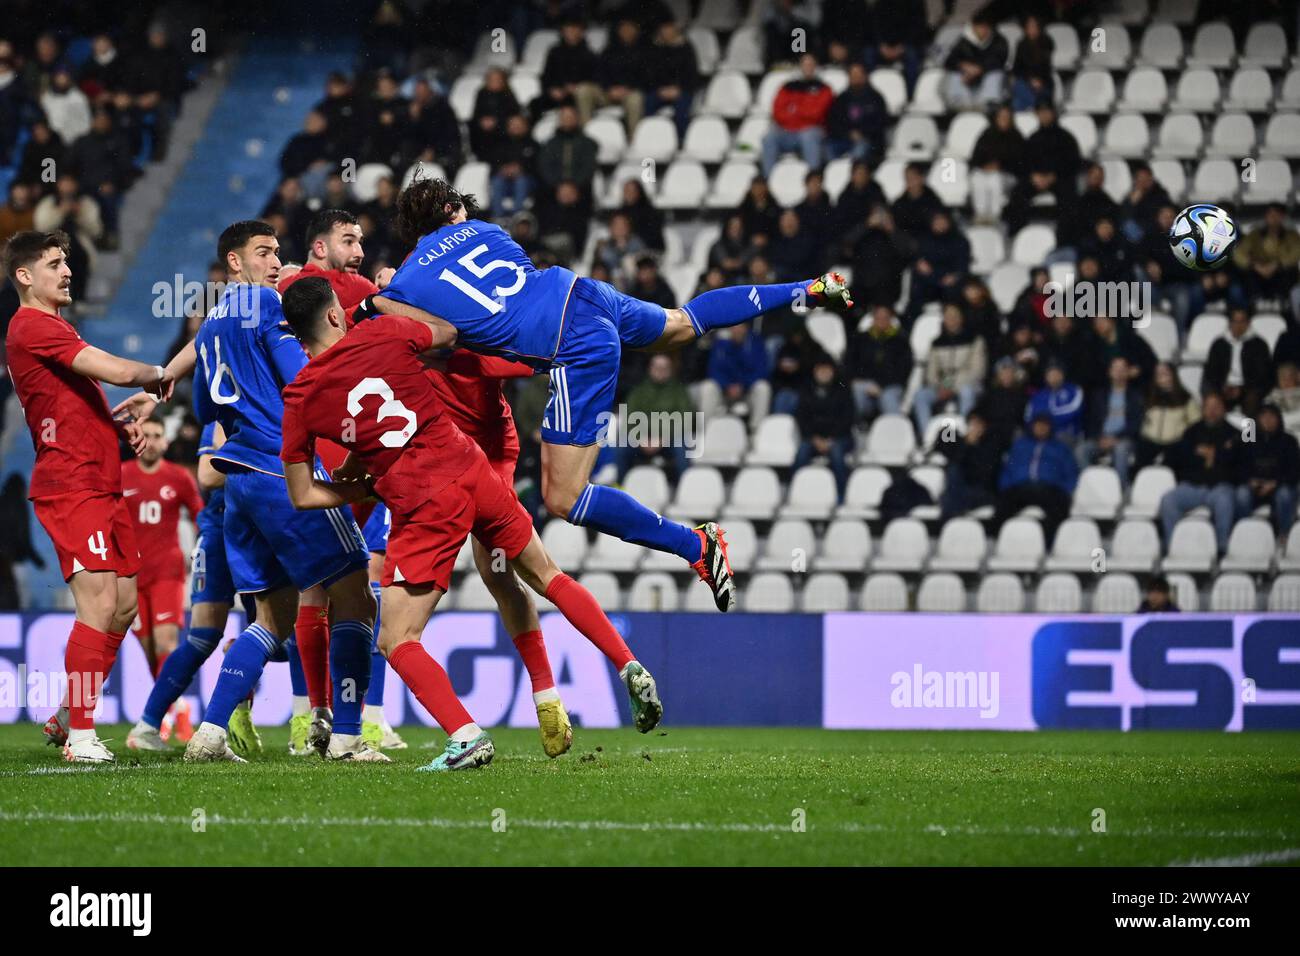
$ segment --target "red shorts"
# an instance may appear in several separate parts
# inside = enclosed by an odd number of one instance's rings
[[[32,499],[32,505],[37,518],[53,542],[65,582],[77,571],[113,571],[123,577],[133,576],[139,571],[141,563],[135,528],[122,495],[97,491],[83,491]]]
[[[435,494],[415,511],[402,515],[393,514],[382,580],[384,586],[400,583],[435,586],[446,592],[456,558],[471,533],[490,550],[499,548],[512,560],[528,545],[533,533],[532,520],[509,486],[486,460],[480,458],[477,464]]]
[[[489,463],[492,469],[513,492],[514,486],[514,478],[517,462],[517,450],[513,456],[489,459]]]
[[[186,587],[186,582],[182,580],[159,580],[151,582],[148,586],[138,586],[138,614],[133,629],[138,637],[152,637],[157,626],[164,625],[184,626],[184,594]]]

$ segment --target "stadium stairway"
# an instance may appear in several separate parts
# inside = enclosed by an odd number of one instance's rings
[[[328,72],[352,67],[356,45],[341,37],[323,49],[305,50],[298,44],[288,50],[282,37],[253,40],[233,59],[222,81],[207,86],[211,103],[197,102],[178,122],[170,161],[153,165],[124,201],[122,248],[136,250],[132,259],[116,256],[93,278],[90,298],[108,298],[101,317],[92,305],[80,330],[88,342],[110,351],[151,363],[161,362],[182,321],[173,304],[177,282],[204,282],[220,231],[232,221],[256,217],[279,181],[278,157],[287,141],[301,126],[303,116],[321,96]],[[70,597],[62,581],[52,544],[32,517],[33,542],[47,563],[43,571],[24,564],[18,570],[28,606],[34,608],[70,607]],[[30,474],[35,458],[23,421],[10,417],[0,472]],[[115,403],[130,392],[108,387],[109,403]]]

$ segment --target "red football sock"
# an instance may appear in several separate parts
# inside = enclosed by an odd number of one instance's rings
[[[514,637],[513,641],[529,674],[533,693],[553,688],[555,684],[543,639],[542,631],[538,630],[522,633]]]
[[[120,647],[126,636],[126,632],[106,632],[103,653],[103,675],[105,680],[112,671],[117,659]]]
[[[327,671],[329,626],[328,626],[328,607],[300,606],[295,626],[295,637],[307,687],[310,704],[313,708],[327,706],[328,690],[328,675]]]
[[[68,683],[68,691],[66,697],[69,714],[69,725],[71,729],[94,729],[93,713],[104,678],[103,665],[106,645],[111,636],[80,621],[76,621],[71,631],[65,652],[65,671]]]
[[[388,662],[420,702],[449,736],[462,727],[472,722],[472,718],[458,698],[445,671],[428,653],[418,641],[408,641],[399,645],[389,656]]]
[[[545,596],[558,608],[568,621],[599,649],[619,670],[636,658],[607,618],[594,596],[585,588],[566,574],[561,573],[552,579],[546,590]]]
[[[156,657],[153,675],[154,679],[156,680],[162,669],[166,660],[169,655],[169,652],[162,652]]]

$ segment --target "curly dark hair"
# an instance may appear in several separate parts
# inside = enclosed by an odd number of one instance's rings
[[[458,208],[464,207],[467,219],[479,218],[480,209],[473,195],[458,192],[451,184],[441,178],[421,179],[417,178],[401,192],[396,202],[395,230],[402,241],[413,245],[422,237],[448,224]]]

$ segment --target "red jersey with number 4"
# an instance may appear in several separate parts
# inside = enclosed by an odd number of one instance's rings
[[[121,489],[121,468],[118,436],[102,386],[96,381],[72,370],[72,361],[88,345],[65,318],[26,306],[13,313],[6,336],[7,364],[33,440],[37,458],[29,483],[30,499],[88,491],[118,493]]]
[[[388,315],[362,322],[324,353],[312,359],[283,391],[282,460],[288,463],[312,462],[317,438],[337,442],[358,457],[375,480],[376,493],[395,514],[414,510],[483,457],[482,451],[452,422],[441,399],[431,386],[420,354],[434,347],[431,327],[406,317]]]
[[[189,471],[178,464],[163,459],[152,473],[145,470],[137,459],[122,464],[122,492],[135,529],[142,560],[139,580],[141,588],[154,581],[184,579],[186,575],[185,559],[180,548],[178,526],[181,508],[185,508],[193,519],[202,508],[203,502],[196,483]]]
[[[378,288],[372,281],[357,273],[352,273],[331,269],[323,269],[312,263],[308,263],[297,272],[281,280],[276,289],[281,295],[298,279],[314,276],[325,278],[333,288],[345,313],[350,315],[353,309],[369,296],[378,293]]]

